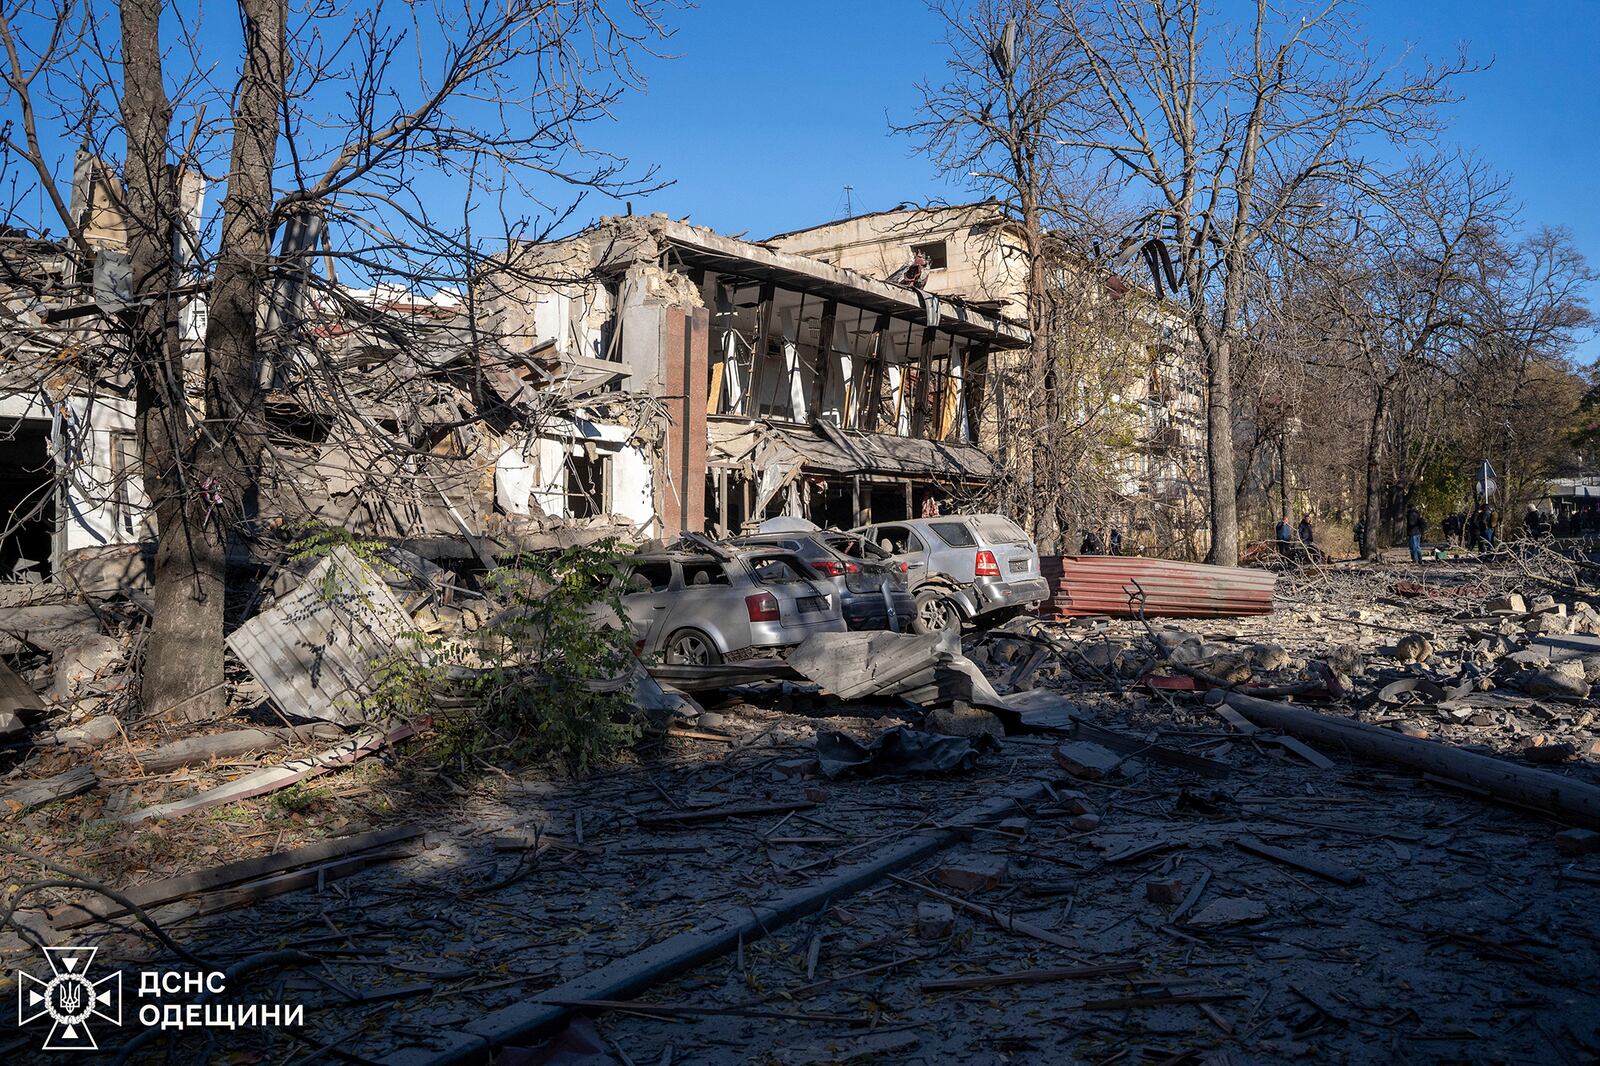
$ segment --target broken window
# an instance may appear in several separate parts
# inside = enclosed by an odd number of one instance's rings
[[[566,507],[568,517],[583,518],[599,516],[610,512],[609,487],[609,457],[601,456],[591,457],[585,454],[571,454],[566,459]]]
[[[817,367],[814,334],[816,322],[810,323],[813,338],[809,344],[801,344],[806,315],[820,316],[823,303],[819,299],[785,289],[775,289],[773,296],[773,305],[768,316],[769,330],[765,352],[757,372],[758,415],[803,423],[808,420],[808,397],[815,384]]]
[[[878,546],[890,555],[900,555],[910,553],[921,553],[924,549],[924,544],[914,531],[907,526],[897,525],[886,525],[875,528],[874,534]]]
[[[664,561],[642,561],[633,564],[625,584],[627,593],[656,592],[666,591],[670,587],[672,578],[672,565]]]
[[[970,531],[963,522],[934,522],[929,524],[929,528],[942,540],[949,546],[955,548],[974,547],[976,542]]]
[[[135,504],[135,479],[141,476],[136,437],[132,431],[112,431],[110,435],[111,463],[114,489],[112,503],[114,525],[121,533],[135,535],[138,521],[138,510]]]
[[[801,582],[808,580],[798,559],[783,557],[769,557],[760,560],[753,565],[754,574],[757,581],[764,584],[777,584]]]
[[[941,240],[922,244],[914,245],[911,250],[912,256],[922,255],[925,259],[927,268],[931,270],[946,268],[948,264],[946,242]]]
[[[703,563],[686,563],[682,566],[685,587],[730,586],[731,582],[723,565],[719,562],[705,562]]]
[[[754,369],[754,348],[759,330],[762,285],[760,281],[732,275],[708,273],[705,282],[705,299],[710,311],[709,349],[708,414],[748,414],[748,394]]]
[[[914,337],[921,332],[908,321],[894,319],[881,338],[878,365],[878,403],[874,428],[877,432],[905,436],[910,435],[918,372],[914,350]]]

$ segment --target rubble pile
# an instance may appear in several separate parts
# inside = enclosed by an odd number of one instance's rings
[[[472,781],[441,774],[357,782],[390,735],[326,691],[325,714],[292,722],[239,720],[159,743],[117,703],[123,661],[93,656],[94,635],[133,653],[139,612],[129,605],[49,628],[11,654],[29,748],[5,786],[14,794],[60,777],[64,799],[8,807],[11,833],[39,849],[66,823],[155,811],[142,825],[157,836],[210,819],[259,835],[259,853],[204,851],[128,865],[120,885],[162,930],[205,959],[237,959],[273,946],[309,958],[269,977],[276,995],[308,1006],[304,1031],[238,1034],[251,1053],[290,1059],[338,1044],[364,1061],[431,1065],[481,1061],[486,1044],[509,1061],[543,1061],[559,1047],[586,1063],[1181,1061],[1526,1061],[1585,1061],[1600,1055],[1600,965],[1590,918],[1600,895],[1600,742],[1589,692],[1600,679],[1600,613],[1584,589],[1475,565],[1429,568],[1425,581],[1363,566],[1284,573],[1273,615],[1222,619],[1026,619],[962,635],[835,634],[780,661],[663,668],[657,691],[675,708],[614,768],[576,780],[502,769]],[[173,961],[123,909],[92,893],[53,891],[24,900],[16,919],[43,941],[106,944],[117,957]],[[468,626],[491,606],[427,567],[383,579],[400,615],[361,623]],[[329,792],[302,807],[252,789],[315,768]],[[263,618],[333,571],[368,577],[337,554],[271,592]],[[66,836],[54,855],[82,867],[122,839]],[[256,704],[298,675],[252,664]],[[75,687],[69,703],[53,695],[59,657]],[[210,794],[221,800],[185,816],[160,810]],[[243,646],[244,660],[272,645],[267,626]],[[316,621],[292,610],[270,632]]]

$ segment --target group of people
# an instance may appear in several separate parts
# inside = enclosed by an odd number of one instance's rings
[[[1288,514],[1281,516],[1275,531],[1275,537],[1280,546],[1293,543],[1297,535],[1300,543],[1309,547],[1314,545],[1314,528],[1309,513],[1302,516],[1297,528],[1291,527]]]
[[[1469,547],[1485,551],[1492,550],[1496,543],[1498,532],[1501,527],[1501,517],[1498,510],[1481,502],[1472,511],[1452,513],[1443,519],[1441,525],[1448,543],[1453,547]]]
[[[1465,547],[1487,552],[1495,547],[1501,526],[1501,516],[1498,510],[1484,503],[1479,503],[1471,512],[1455,512],[1448,515],[1441,521],[1441,528],[1450,547]],[[1406,531],[1411,558],[1414,563],[1422,563],[1422,538],[1427,528],[1427,521],[1418,508],[1412,505],[1406,512]]]
[[[1110,527],[1106,537],[1103,541],[1095,528],[1086,528],[1080,547],[1079,555],[1103,555],[1122,556],[1122,536],[1118,528]]]

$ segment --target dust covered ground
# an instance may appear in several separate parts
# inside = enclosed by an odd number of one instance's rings
[[[130,917],[59,931],[50,916],[83,892],[57,887],[25,895],[14,918],[46,943],[100,946],[95,967],[262,968],[228,978],[228,1001],[303,1005],[304,1026],[141,1034],[130,976],[122,1027],[102,1026],[99,1042],[137,1062],[429,1062],[504,1018],[688,929],[712,930],[992,804],[1001,809],[927,857],[639,992],[631,1008],[586,1007],[562,1040],[594,1049],[557,1061],[596,1063],[933,1063],[1401,1061],[1590,1063],[1600,1056],[1596,934],[1600,857],[1553,819],[1319,745],[1305,758],[1266,733],[1241,734],[1184,685],[1196,673],[1274,690],[1323,686],[1297,703],[1599,785],[1585,658],[1541,663],[1541,639],[1586,636],[1585,573],[1517,563],[1394,569],[1336,567],[1284,577],[1274,615],[1253,619],[1052,624],[967,636],[966,647],[1003,694],[1036,647],[1048,650],[1019,686],[1060,697],[1082,721],[1138,741],[1099,772],[1071,773],[1057,750],[1084,738],[1012,731],[955,773],[825,777],[814,738],[834,729],[866,741],[923,715],[900,701],[844,705],[791,685],[703,694],[706,716],[582,781],[504,770],[473,781],[409,776],[371,760],[330,778],[311,800],[252,799],[196,824],[161,823],[145,862],[116,874],[119,844],[72,835],[73,800],[32,812],[7,826],[12,844],[126,886],[328,836],[398,825],[422,831],[364,870],[239,907],[213,893],[150,909],[166,944]],[[6,1062],[55,1062],[32,1024],[0,1044]],[[11,888],[55,875],[13,856],[6,869]],[[38,955],[14,932],[5,940],[7,972]],[[1378,697],[1394,681],[1432,681],[1445,699],[1425,688]],[[1172,764],[1171,752],[1203,757],[1205,773]],[[973,732],[999,727],[980,713],[964,717]]]

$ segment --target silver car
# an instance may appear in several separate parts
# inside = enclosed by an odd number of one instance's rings
[[[1030,609],[1049,597],[1049,586],[1040,573],[1038,550],[1029,537],[1015,523],[996,513],[887,522],[861,527],[856,531],[907,566],[916,606],[912,629],[922,633],[935,632],[998,613],[1011,614]]]
[[[829,583],[815,578],[804,562],[791,551],[765,549],[718,551],[669,551],[636,555],[625,562],[622,600],[641,658],[659,656],[667,663],[678,665],[710,665],[795,646],[814,633],[846,631],[837,596]]]

